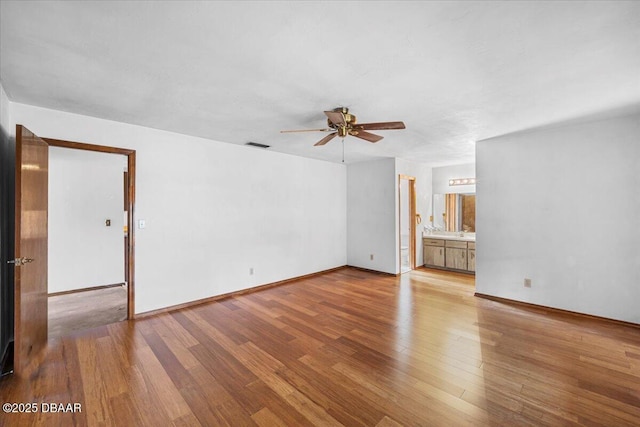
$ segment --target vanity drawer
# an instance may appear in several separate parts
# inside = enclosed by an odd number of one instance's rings
[[[475,250],[476,248],[476,242],[468,242],[468,249],[472,249]]]
[[[467,242],[465,241],[450,240],[446,240],[445,246],[451,248],[457,248],[466,249],[467,247]]]
[[[425,238],[423,240],[423,245],[432,246],[445,246],[445,240],[441,239],[437,239]]]

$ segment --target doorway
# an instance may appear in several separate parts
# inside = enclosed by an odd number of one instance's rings
[[[135,150],[81,143],[47,138],[42,138],[49,146],[75,150],[84,150],[89,152],[125,156],[126,162],[126,170],[119,169],[118,173],[119,179],[124,179],[122,186],[124,194],[118,205],[124,210],[112,218],[104,218],[106,228],[114,225],[124,220],[124,227],[120,228],[121,232],[120,236],[123,240],[118,241],[124,248],[124,257],[120,259],[120,263],[124,265],[124,282],[101,286],[90,290],[92,293],[91,298],[109,297],[113,300],[124,292],[126,296],[126,314],[125,319],[133,319],[135,315],[134,298],[134,278],[135,264],[134,249],[135,245],[133,221],[135,202]],[[107,225],[107,221],[115,223]]]
[[[123,179],[127,158],[123,155],[58,147],[49,147],[49,198],[48,217],[49,221],[48,266],[48,336],[49,340],[75,332],[125,320],[127,316],[127,281],[125,271],[125,235],[127,224]]]
[[[415,225],[419,218],[416,214],[415,191],[415,177],[403,175],[399,175],[398,184],[398,202],[399,222],[398,226],[399,232],[399,269],[400,273],[405,273],[415,269],[416,263],[416,239],[415,237],[416,229]]]
[[[6,354],[13,354],[13,370],[16,375],[28,375],[36,369],[47,345],[48,306],[47,302],[48,288],[47,280],[48,272],[48,170],[49,150],[51,146],[125,155],[127,159],[128,181],[126,186],[127,200],[127,223],[133,224],[135,201],[135,150],[94,145],[60,140],[40,138],[19,123],[16,127],[15,158],[15,188],[14,258],[7,261],[14,266],[14,299],[13,303],[14,333],[13,349]],[[129,281],[127,288],[127,319],[133,319],[135,311],[134,305],[135,251],[134,227],[128,227],[126,255],[128,261],[127,270]]]

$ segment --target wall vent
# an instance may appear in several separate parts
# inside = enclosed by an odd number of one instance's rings
[[[267,149],[265,148],[270,148],[270,146],[268,145],[258,143],[254,142],[247,142],[245,145],[261,148]]]

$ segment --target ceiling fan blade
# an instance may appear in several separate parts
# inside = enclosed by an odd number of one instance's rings
[[[396,121],[394,122],[389,122],[367,123],[359,123],[352,126],[356,129],[369,130],[384,130],[401,129],[405,129],[405,124],[401,121]]]
[[[280,133],[286,133],[305,132],[310,132],[321,131],[325,132],[334,131],[334,129],[328,128],[320,128],[318,129],[313,129],[293,130],[281,130]]]
[[[320,146],[324,145],[330,141],[335,137],[337,136],[337,132],[335,132],[333,133],[328,135],[321,140],[317,142],[314,146]]]
[[[383,139],[383,137],[378,135],[374,134],[361,130],[353,130],[349,132],[350,135],[363,139],[372,143],[375,143]]]
[[[324,112],[327,116],[330,122],[336,125],[344,125],[346,124],[344,114],[340,112],[330,111],[324,111]]]

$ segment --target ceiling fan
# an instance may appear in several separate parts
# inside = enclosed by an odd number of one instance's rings
[[[348,107],[340,107],[330,111],[324,111],[327,119],[328,128],[297,130],[284,130],[280,133],[305,132],[321,131],[324,132],[332,132],[313,145],[316,146],[321,146],[326,144],[337,136],[343,138],[349,135],[360,138],[372,143],[380,141],[383,137],[366,131],[369,130],[382,130],[405,129],[405,125],[402,121],[369,123],[357,123],[355,115],[349,113]]]

